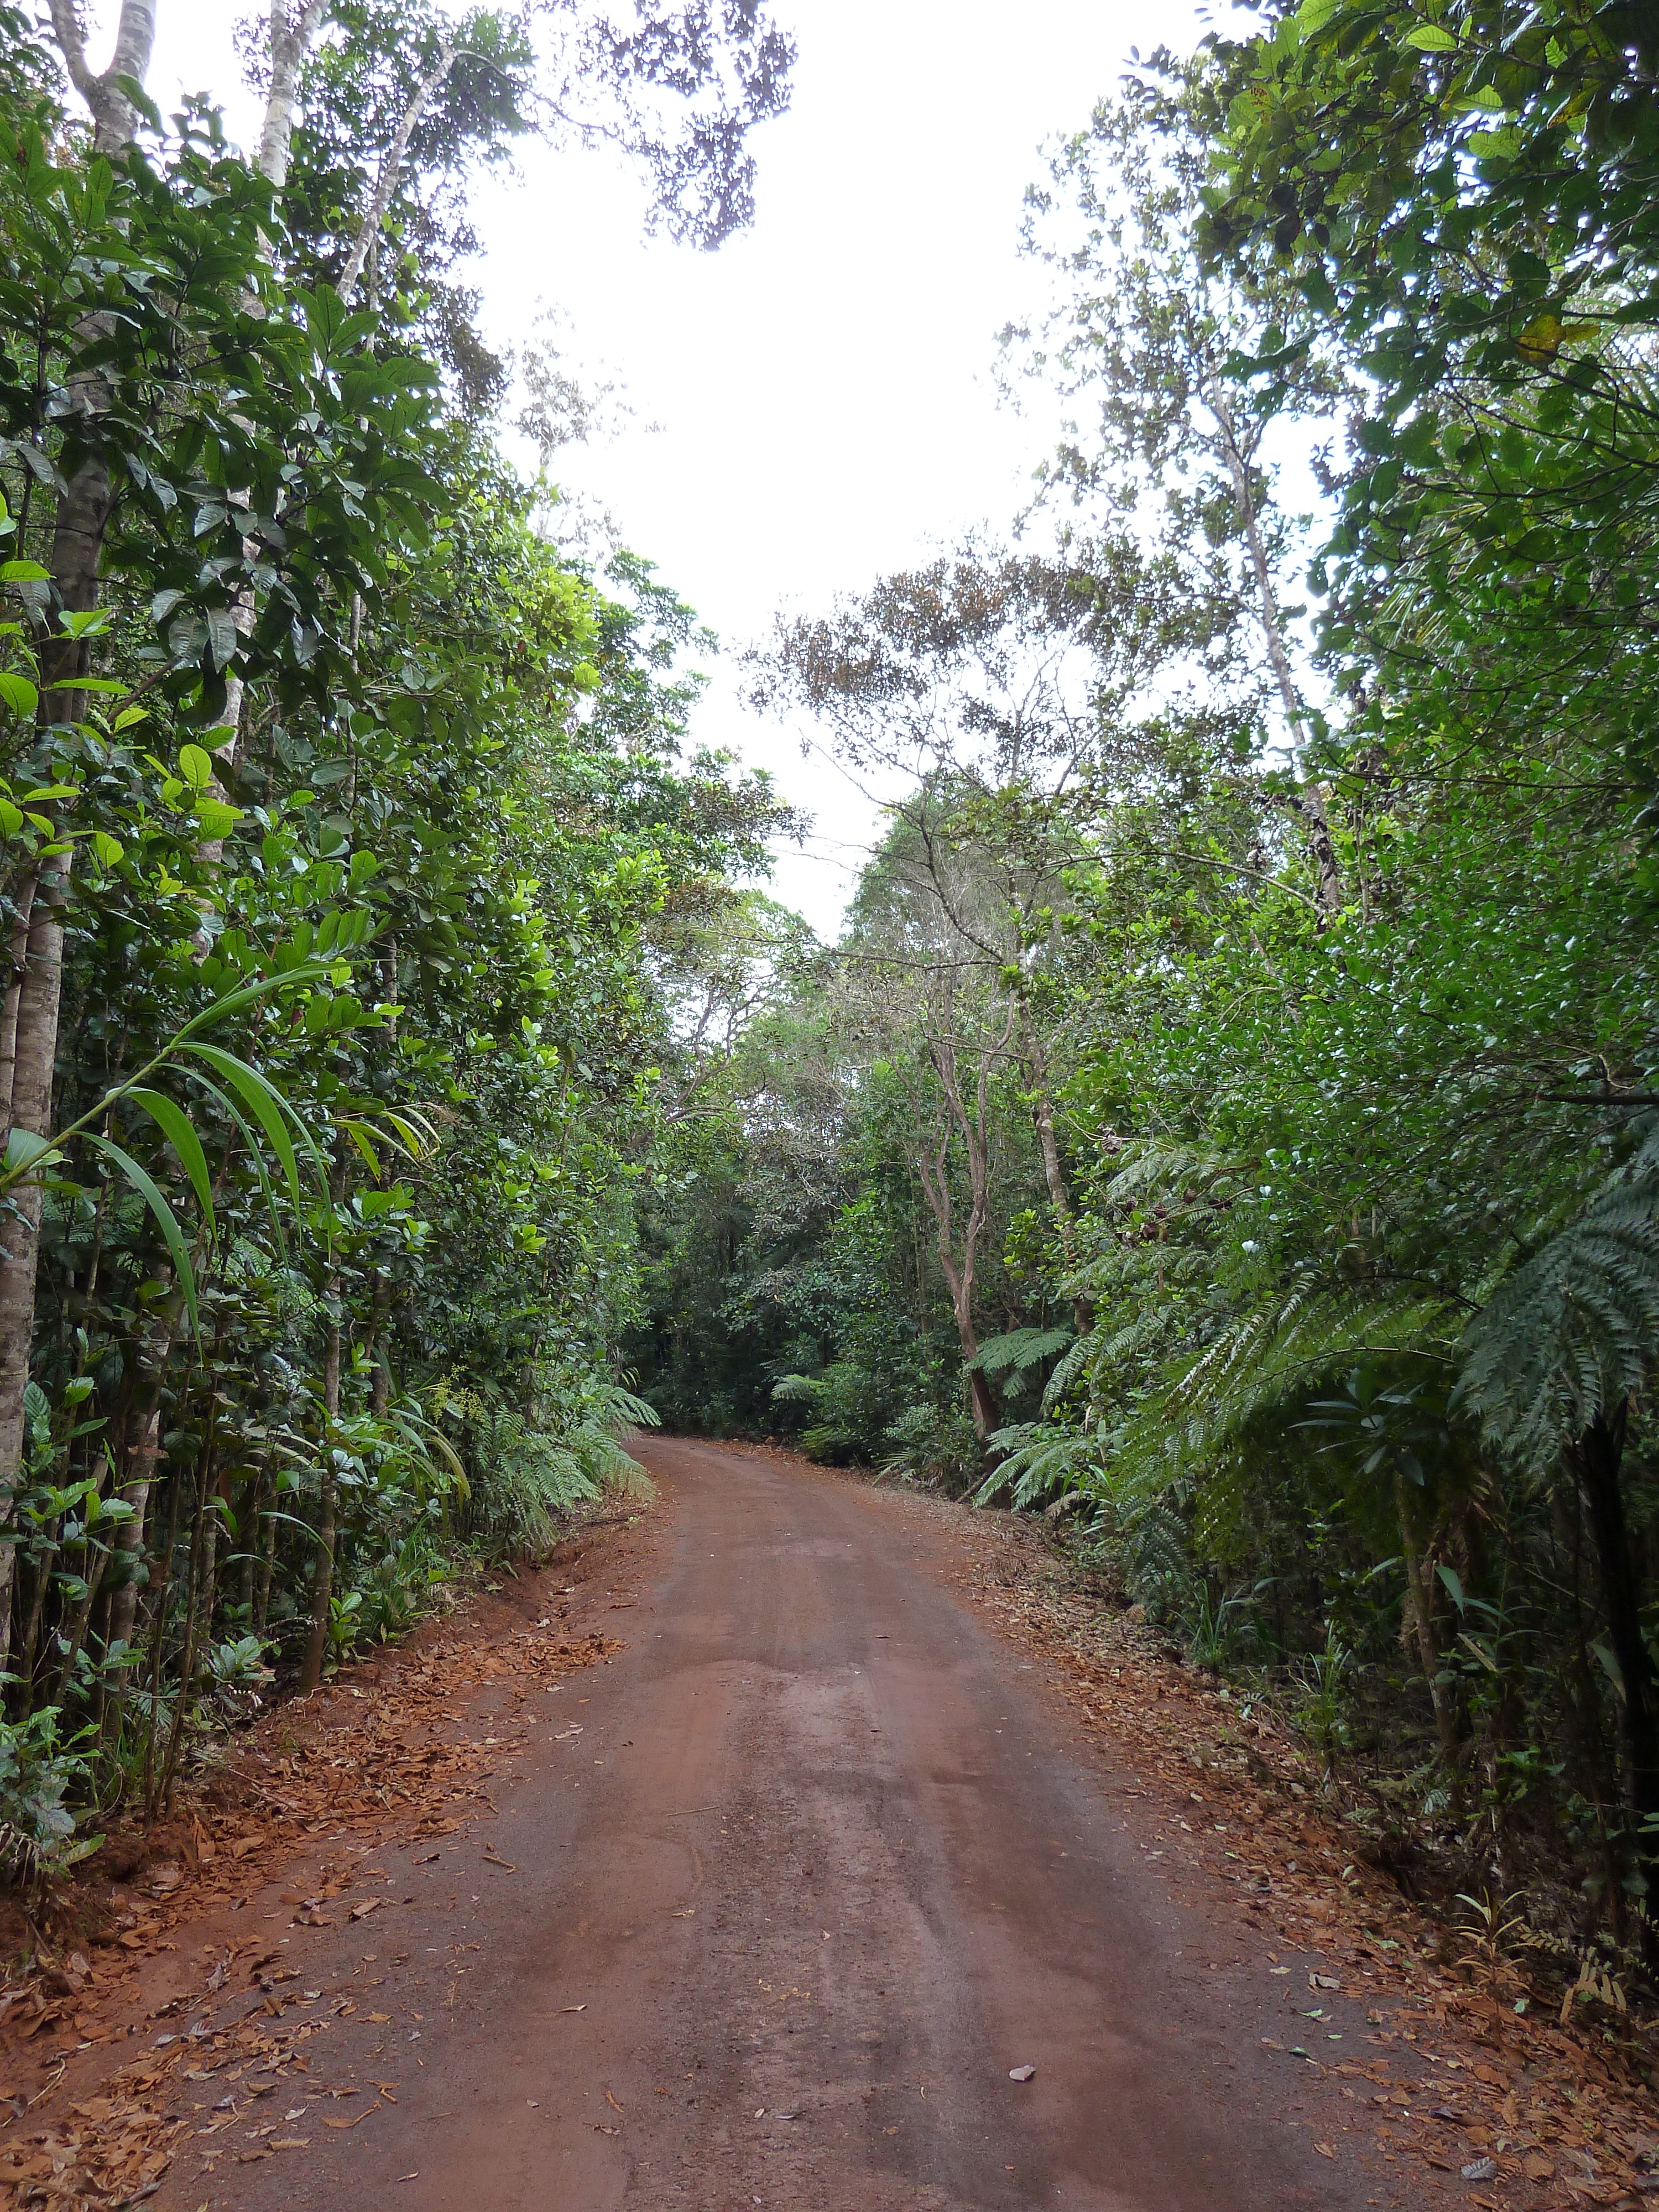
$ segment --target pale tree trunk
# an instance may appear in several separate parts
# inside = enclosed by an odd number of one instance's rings
[[[30,917],[15,1005],[4,1012],[12,1051],[7,1129],[41,1137],[50,1133],[62,983],[64,920],[73,849],[39,869],[21,886],[16,902]],[[13,1188],[12,1211],[0,1226],[0,1531],[9,1525],[21,1469],[24,1400],[32,1346],[42,1191],[32,1180]],[[88,612],[97,606],[102,544],[114,505],[111,474],[92,428],[106,406],[106,387],[96,369],[72,372],[68,383],[89,448],[68,483],[55,519],[51,564],[56,605],[67,612]],[[69,75],[93,112],[96,151],[116,156],[130,143],[137,115],[118,80],[143,81],[155,36],[155,0],[123,0],[112,60],[96,76],[88,66],[74,0],[52,0],[52,20]],[[40,659],[48,687],[85,674],[88,653],[84,643],[54,636],[44,645]],[[0,1545],[0,1658],[9,1650],[15,1547]],[[53,723],[73,723],[85,711],[83,693],[48,689],[43,693]]]
[[[417,86],[384,159],[369,206],[337,285],[337,295],[349,305],[354,298],[365,262],[386,217],[412,134],[433,94],[442,86],[453,64],[459,49],[453,40],[444,44],[435,67]]]
[[[19,887],[15,914],[11,925],[7,948],[8,969],[3,1003],[0,1005],[0,1121],[9,1127],[18,1017],[22,994],[33,905],[38,879],[32,872]]]
[[[270,0],[268,51],[271,80],[254,167],[280,192],[285,185],[290,158],[293,121],[301,63],[325,11],[325,0],[308,0],[296,16],[291,16],[288,0]]]
[[[972,1310],[978,1247],[989,1212],[988,1091],[992,1066],[1008,1044],[1017,1010],[1011,1003],[1000,1037],[979,1050],[972,1113],[963,1100],[958,1075],[957,1041],[948,1029],[928,1039],[928,1051],[945,1099],[946,1115],[938,1151],[916,1154],[917,1170],[938,1231],[938,1249],[965,1364],[977,1358],[978,1345]],[[954,1211],[949,1185],[949,1146],[953,1127],[963,1141],[968,1165],[969,1207],[959,1261],[955,1249]],[[1001,1422],[997,1401],[982,1370],[969,1364],[966,1368],[975,1431],[982,1443]],[[947,994],[947,1015],[955,994]]]
[[[281,193],[289,171],[301,63],[325,10],[326,0],[308,0],[296,16],[290,16],[289,0],[270,0],[268,40],[270,82],[254,167]],[[227,795],[216,768],[229,771],[236,762],[245,696],[245,679],[233,669],[227,674],[222,726],[225,734],[212,751],[216,769],[207,787],[210,795],[223,801]],[[252,636],[258,616],[252,587],[244,585],[231,608],[232,623],[243,644]],[[223,857],[223,839],[208,839],[197,846],[198,862],[209,870],[217,869]],[[211,950],[212,933],[206,924],[211,904],[204,900],[204,919],[191,945],[198,962]],[[245,539],[243,555],[250,558],[256,548]]]
[[[22,1473],[25,1401],[32,1351],[38,1254],[44,1194],[39,1182],[30,1178],[14,1187],[0,1230],[0,1530],[9,1526]],[[22,982],[17,1007],[9,1128],[40,1137],[49,1131],[62,974],[63,878],[42,872],[34,888]],[[9,1651],[15,1546],[0,1544],[0,1662]]]
[[[1032,1102],[1032,1110],[1053,1216],[1068,1273],[1075,1276],[1080,1264],[1076,1237],[1076,1222],[1058,1146],[1046,1053],[1031,1017],[1028,1001],[1022,992],[1018,1003],[1023,1053]],[[1079,1337],[1088,1334],[1094,1326],[1093,1307],[1081,1291],[1074,1291],[1072,1300],[1074,1321]]]
[[[76,0],[50,0],[51,22],[70,77],[94,116],[95,151],[106,155],[118,155],[131,142],[137,113],[118,84],[124,76],[142,84],[147,73],[156,27],[157,0],[123,0],[112,59],[104,71],[94,74],[88,61]]]
[[[121,1498],[132,1510],[118,1531],[116,1550],[124,1574],[112,1595],[107,1642],[109,1646],[131,1642],[139,1592],[137,1571],[145,1553],[149,1505],[160,1453],[165,1373],[176,1330],[176,1314],[154,1316],[145,1335],[139,1361],[147,1378],[145,1387],[134,1392],[127,1419],[128,1447],[122,1471]],[[122,1668],[106,1711],[110,1732],[118,1729],[129,1673]]]
[[[1223,454],[1232,483],[1258,595],[1258,617],[1275,684],[1288,724],[1293,732],[1304,713],[1284,640],[1283,620],[1250,482],[1249,466],[1238,442],[1231,406],[1218,385],[1211,381],[1203,387],[1203,398],[1218,425]],[[1344,901],[1343,885],[1324,791],[1317,785],[1308,785],[1297,796],[1295,805],[1304,820],[1316,872],[1316,906],[1321,927],[1328,926],[1340,912]]]

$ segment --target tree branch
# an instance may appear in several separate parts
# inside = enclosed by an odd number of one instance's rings
[[[412,134],[428,101],[447,77],[459,50],[454,41],[445,42],[435,67],[417,87],[383,161],[372,199],[337,287],[337,295],[349,305],[354,295],[369,250],[385,222]]]

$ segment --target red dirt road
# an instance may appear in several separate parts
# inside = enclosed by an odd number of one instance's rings
[[[1309,1961],[1277,1980],[1223,1893],[1150,1864],[1129,1778],[1105,1771],[1020,1654],[991,1635],[936,1577],[944,1541],[929,1521],[848,1484],[712,1446],[653,1440],[641,1453],[665,1488],[657,1556],[629,1611],[605,1617],[629,1648],[550,1693],[525,1775],[474,1837],[376,1854],[386,1905],[371,1923],[292,1934],[289,1954],[331,2028],[308,2045],[310,2068],[256,2100],[252,2076],[204,2063],[196,2120],[222,2131],[186,2143],[155,2204],[167,2212],[356,2205],[367,2212],[1258,2212],[1395,2203],[1382,2169],[1364,2167],[1333,2086],[1261,2039],[1363,2028],[1363,2014],[1307,2027],[1291,2008]],[[349,2129],[329,2086],[380,2081],[389,2097]],[[257,2125],[276,2154],[246,2164]]]

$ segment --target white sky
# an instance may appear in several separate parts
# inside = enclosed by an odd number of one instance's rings
[[[1006,527],[1048,441],[1042,421],[999,406],[993,374],[997,328],[1041,301],[1045,279],[1016,252],[1023,191],[1042,172],[1041,143],[1084,124],[1095,97],[1115,86],[1132,45],[1189,44],[1197,11],[1182,2],[1149,13],[1125,0],[774,0],[800,46],[792,111],[754,135],[760,170],[757,225],[712,256],[643,237],[644,185],[613,159],[526,148],[515,178],[488,179],[474,203],[486,329],[495,343],[521,341],[542,303],[568,314],[576,352],[624,380],[637,420],[610,443],[573,457],[566,474],[610,507],[628,541],[692,603],[727,647],[693,734],[772,769],[787,795],[817,817],[806,853],[786,849],[774,889],[831,936],[872,825],[870,807],[791,736],[747,714],[734,696],[732,656],[784,606],[809,611],[933,550],[975,522]],[[221,0],[163,0],[149,90],[166,112],[181,89],[211,91],[245,144],[255,123],[230,42],[239,9]],[[96,0],[94,21],[112,25],[114,0]]]

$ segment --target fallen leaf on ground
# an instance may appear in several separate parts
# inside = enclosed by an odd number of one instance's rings
[[[1036,2070],[1034,2065],[1027,2063],[1009,2069],[1009,2078],[1017,2082],[1025,2083],[1034,2078]]]

